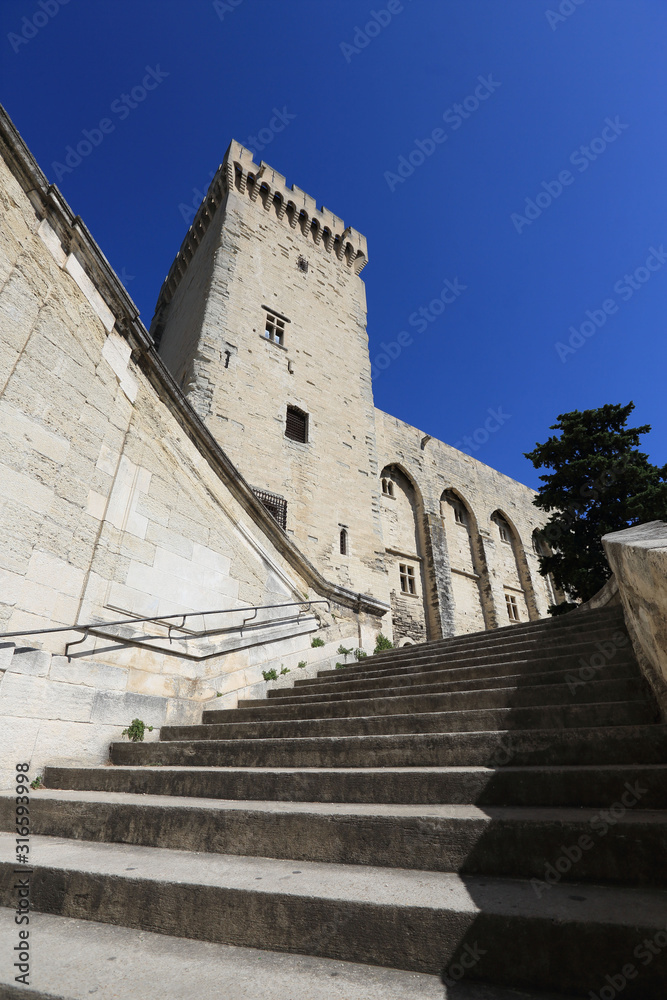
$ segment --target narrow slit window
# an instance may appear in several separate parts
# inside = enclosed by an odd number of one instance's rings
[[[498,523],[500,538],[503,542],[510,543],[511,539],[510,531],[509,527],[505,521],[499,518],[497,523]]]
[[[308,442],[308,415],[296,407],[287,406],[285,436],[292,440],[304,443]]]
[[[399,564],[400,585],[402,593],[413,595],[416,595],[416,585],[414,571],[414,567],[404,564]]]
[[[520,621],[519,615],[519,611],[516,598],[514,595],[509,594],[505,594],[508,617],[511,622],[516,622]]]
[[[343,556],[348,554],[348,535],[347,530],[343,528],[340,532],[340,552]]]

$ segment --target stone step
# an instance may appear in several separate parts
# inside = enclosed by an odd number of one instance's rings
[[[520,766],[663,764],[667,759],[667,726],[654,724],[636,726],[622,724],[618,726],[543,730],[467,732],[338,737],[168,741],[144,743],[117,742],[110,745],[110,760],[115,765],[172,765],[194,767],[307,767],[311,768],[348,767],[383,767]]]
[[[51,766],[44,769],[47,788],[68,790],[121,792],[206,798],[310,802],[413,804],[475,804],[479,806],[526,806],[607,808],[625,793],[628,786],[641,788],[641,807],[650,810],[667,809],[667,764],[651,765],[544,766],[495,768],[480,766],[475,767],[299,768],[260,767],[67,767]]]
[[[341,662],[345,663],[345,676],[351,679],[366,678],[378,678],[393,674],[478,664],[505,664],[518,660],[531,660],[538,664],[546,660],[563,660],[578,666],[580,660],[593,660],[594,666],[602,657],[602,662],[634,657],[628,635],[617,630],[613,634],[616,640],[610,638],[555,645],[547,645],[534,639],[512,644],[478,646],[469,650],[452,650],[448,652],[438,652],[426,646],[422,652],[404,657],[386,659],[380,665],[375,663],[376,657],[345,661],[341,653]],[[316,677],[296,679],[297,686],[314,686],[341,677],[341,668],[320,670]]]
[[[521,676],[529,680],[544,674],[570,672],[578,675],[583,669],[585,677],[614,677],[619,671],[622,676],[638,676],[640,672],[634,656],[619,651],[619,656],[601,663],[596,659],[592,665],[586,658],[566,656],[553,658],[530,657],[525,659],[509,658],[504,662],[470,663],[464,660],[459,666],[436,664],[415,668],[405,668],[398,672],[383,672],[378,677],[374,674],[351,675],[348,668],[342,668],[325,677],[311,678],[312,684],[298,678],[291,689],[280,688],[268,691],[269,701],[287,694],[303,697],[309,697],[325,692],[381,689],[386,686],[397,686],[424,683],[431,679],[447,683],[460,679],[482,679],[486,677]]]
[[[32,797],[30,816],[31,834],[107,843],[120,843],[187,851],[457,873],[535,879],[538,899],[560,880],[667,887],[667,812],[642,809],[643,785],[628,785],[621,798],[604,810],[521,807],[479,807],[472,805],[417,805],[284,802],[204,799],[108,792],[45,790]],[[15,828],[14,793],[0,793],[0,831],[9,832]]]
[[[403,713],[387,699],[373,704],[373,711],[385,710],[386,714],[362,714],[363,708],[351,702],[349,716],[339,716],[340,703],[324,704],[308,718],[241,721],[182,726],[163,726],[160,733],[160,741],[184,740],[222,740],[280,738],[288,739],[318,736],[348,736],[431,733],[449,733],[469,731],[598,727],[641,724],[654,722],[656,718],[655,706],[645,700],[574,704],[537,705],[527,707],[480,708],[434,711],[430,703],[439,702],[437,698],[424,698],[421,713],[410,706],[403,706]],[[205,713],[206,719],[217,713]]]
[[[223,944],[287,951],[405,969],[429,974],[466,972],[467,981],[493,981],[494,985],[584,994],[605,986],[607,975],[616,975],[635,958],[637,976],[623,981],[623,998],[629,1000],[662,1000],[667,972],[666,892],[615,886],[556,884],[539,899],[529,880],[491,878],[353,865],[196,853],[187,851],[32,836],[31,898],[33,910]],[[4,860],[0,862],[0,905],[15,905],[14,863]],[[0,833],[0,859],[13,856],[14,835]],[[655,954],[647,950],[644,941],[652,943]]]
[[[43,913],[32,913],[30,922],[40,943],[38,959],[30,966],[34,989],[12,984],[14,970],[0,964],[0,995],[3,1000],[87,1000],[93,992],[97,1000],[193,1000],[193,982],[197,983],[196,996],[205,1000],[333,1000],[493,1000],[575,1000],[571,995],[517,991],[456,979],[444,986],[438,976],[309,956],[238,947],[199,941]],[[0,907],[0,936],[12,939],[14,912]]]
[[[577,622],[557,622],[544,619],[532,622],[479,632],[409,645],[380,652],[372,655],[372,663],[380,665],[386,660],[398,660],[429,650],[445,653],[454,650],[470,651],[479,646],[497,645],[499,648],[508,643],[538,640],[546,644],[555,644],[570,643],[599,634],[609,638],[615,630],[625,631],[625,624],[622,612],[614,611],[613,613],[589,614],[578,616]]]
[[[268,718],[278,717],[280,708],[301,708],[305,711],[318,705],[338,703],[349,709],[342,714],[349,714],[350,702],[370,705],[387,698],[403,700],[434,696],[450,697],[450,701],[445,703],[462,707],[510,704],[517,705],[556,701],[560,703],[633,699],[648,695],[643,680],[627,667],[620,670],[622,676],[598,678],[584,682],[570,671],[548,673],[533,676],[519,675],[445,683],[437,682],[338,692],[334,691],[304,695],[288,691],[282,697],[268,701],[264,699],[240,699],[237,709],[220,710],[229,713],[225,717],[230,721],[250,716]],[[492,692],[498,692],[498,699],[492,698]]]
[[[29,927],[39,945],[30,969],[33,989],[13,984],[13,971],[3,954],[0,964],[0,995],[3,1000],[80,1000],[121,1000],[218,1000],[332,1000],[332,996],[343,996],[348,1000],[443,1000],[443,987],[437,976],[319,958],[199,941],[43,913],[32,913]],[[455,997],[465,1000],[521,1000],[521,995],[498,990],[488,994],[482,985]],[[0,936],[5,941],[15,940],[14,911],[4,907],[0,911]]]

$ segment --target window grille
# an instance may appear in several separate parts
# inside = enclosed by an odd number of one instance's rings
[[[253,493],[284,531],[286,531],[287,513],[287,502],[283,497],[264,490],[252,488]]]
[[[285,436],[293,440],[306,443],[308,439],[308,415],[296,407],[287,406]]]
[[[344,555],[348,555],[348,535],[346,529],[341,529],[340,534],[340,553]]]

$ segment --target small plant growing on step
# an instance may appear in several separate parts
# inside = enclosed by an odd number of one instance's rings
[[[377,636],[376,643],[374,654],[377,654],[385,650],[388,650],[394,648],[393,642],[386,637],[380,632]]]
[[[347,664],[339,662],[338,661],[335,665],[335,669],[344,669],[347,665]]]
[[[302,669],[307,667],[307,661],[303,660],[302,660],[298,662],[298,668]]]
[[[39,774],[30,784],[30,789],[37,790],[44,787],[43,777]]]
[[[337,653],[346,657],[353,652],[352,648],[346,649],[342,644],[337,648]]]
[[[290,672],[290,669],[285,667],[281,665],[281,668],[280,675],[284,675]]]
[[[217,698],[222,697],[222,692],[217,692],[216,695]]]
[[[325,644],[324,640],[318,637],[314,637],[311,642],[311,647],[315,648],[324,646]]]
[[[142,720],[135,718],[130,725],[130,726],[122,731],[122,736],[128,736],[129,740],[133,742],[144,742],[145,730],[152,731],[154,727],[152,726],[147,726]]]
[[[276,680],[278,675],[275,667],[270,669],[262,672],[263,677],[265,681]]]
[[[354,652],[355,660],[359,661],[364,658],[367,657],[367,653],[361,648],[357,648]]]

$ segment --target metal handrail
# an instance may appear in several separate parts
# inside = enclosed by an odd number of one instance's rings
[[[187,618],[202,616],[254,612],[244,619],[240,626],[241,632],[248,622],[256,620],[257,611],[289,607],[298,607],[303,610],[317,604],[327,604],[327,611],[330,611],[330,601],[325,599],[310,601],[287,602],[280,604],[184,613],[156,617],[130,618],[109,622],[101,621],[35,630],[0,633],[0,639],[74,631],[84,631],[83,639],[65,644],[65,653],[66,657],[70,647],[84,643],[91,630],[127,624],[150,623],[160,624],[169,622],[173,619],[181,619],[181,625],[168,624],[167,639],[172,642],[171,632],[173,628],[183,629]],[[190,638],[200,638],[220,632],[219,628],[183,636],[174,637],[178,642]],[[131,642],[135,640],[121,637],[115,637],[122,642]]]

